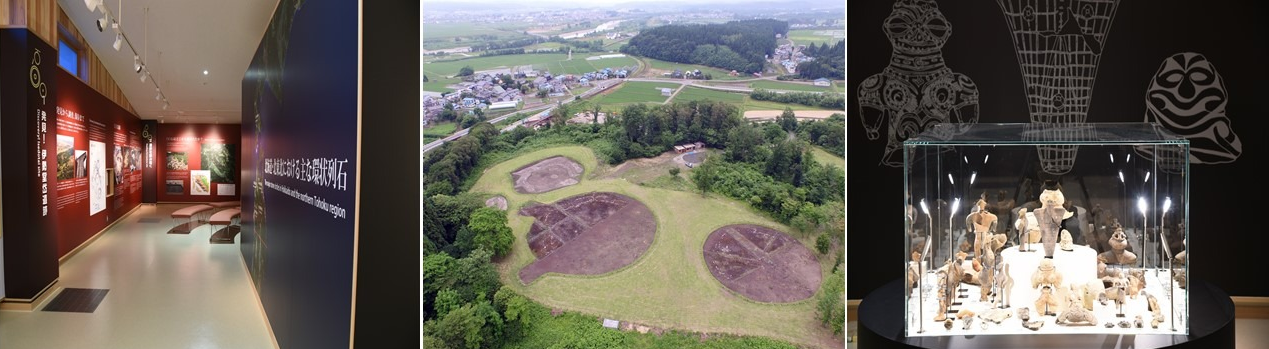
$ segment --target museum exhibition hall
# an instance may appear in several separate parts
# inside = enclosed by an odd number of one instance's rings
[[[401,309],[418,309],[418,273],[398,272],[418,264],[418,198],[418,189],[416,157],[398,155],[417,149],[419,120],[398,115],[418,115],[418,4],[325,0],[206,2],[75,0],[0,0],[0,321],[0,348],[376,348],[418,341],[416,324],[397,321]]]

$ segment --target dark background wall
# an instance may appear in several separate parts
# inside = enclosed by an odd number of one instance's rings
[[[242,160],[243,203],[241,249],[280,348],[345,348],[350,344],[353,302],[358,145],[358,2],[328,0],[309,0],[297,7],[297,1],[281,0],[243,81]],[[341,216],[322,209],[321,202],[343,209]],[[322,167],[314,173],[313,163]]]
[[[1213,282],[1234,296],[1269,296],[1269,287],[1234,270],[1258,264],[1259,245],[1254,242],[1258,204],[1241,204],[1237,193],[1252,193],[1259,178],[1256,167],[1265,160],[1266,145],[1257,139],[1269,107],[1261,100],[1269,91],[1269,71],[1265,63],[1269,58],[1269,25],[1260,18],[1268,5],[1254,1],[1200,2],[1167,0],[1159,1],[1121,1],[1106,37],[1088,111],[1088,122],[1145,122],[1148,91],[1162,62],[1174,54],[1189,52],[1202,54],[1223,80],[1225,114],[1242,145],[1242,153],[1233,162],[1218,164],[1192,164],[1190,180],[1190,276]],[[849,216],[848,237],[848,299],[860,299],[881,285],[901,278],[900,255],[905,257],[902,218],[903,168],[880,165],[886,137],[870,141],[865,134],[855,93],[862,81],[886,68],[893,49],[883,30],[883,23],[892,10],[893,1],[851,1],[848,10],[848,90],[848,187]],[[1026,90],[1007,20],[996,0],[939,1],[939,9],[953,29],[941,51],[950,70],[968,76],[978,88],[979,123],[1029,123]]]
[[[44,131],[40,131],[40,112],[44,115],[45,122],[54,122],[56,115],[56,50],[25,28],[0,29],[0,77],[22,77],[10,83],[0,83],[0,149],[0,169],[4,169],[0,181],[3,186],[5,297],[17,299],[33,299],[58,278],[57,229],[54,209],[42,199],[44,184],[52,185],[56,175],[55,138],[54,126],[45,126]],[[42,184],[40,169],[43,165],[52,170],[53,178]],[[56,190],[49,190],[47,200],[56,202]],[[39,154],[42,148],[49,154]]]
[[[362,100],[361,160],[363,164],[361,171],[358,244],[354,348],[418,347],[420,295],[420,271],[417,267],[420,259],[419,174],[413,170],[419,168],[420,137],[420,116],[419,25],[419,2],[414,1],[364,2],[363,15],[363,83]]]

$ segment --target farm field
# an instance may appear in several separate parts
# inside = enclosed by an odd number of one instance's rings
[[[788,303],[761,303],[747,299],[728,289],[712,276],[703,256],[702,248],[709,234],[720,227],[733,224],[755,224],[785,232],[805,246],[813,246],[813,240],[767,218],[742,202],[713,195],[704,197],[698,193],[663,189],[642,186],[623,179],[594,179],[599,165],[592,151],[582,145],[537,150],[490,167],[470,191],[504,196],[508,203],[508,224],[516,237],[511,252],[497,263],[501,278],[507,287],[548,307],[662,328],[768,337],[801,345],[826,348],[840,347],[842,341],[816,320],[815,297]],[[606,274],[584,276],[547,273],[526,286],[518,279],[517,272],[536,260],[525,239],[534,218],[515,213],[528,202],[551,203],[573,196],[591,192],[610,192],[634,198],[648,207],[657,226],[652,246],[631,264]],[[580,183],[540,194],[522,194],[515,191],[510,173],[531,163],[553,156],[565,156],[581,164],[584,170]],[[833,267],[833,258],[818,257],[822,276],[827,277]]]
[[[426,51],[475,45],[485,43],[530,37],[518,31],[505,30],[496,28],[480,23],[429,23],[423,26],[422,34],[422,49]],[[511,27],[502,27],[508,29]]]
[[[699,69],[703,73],[710,73],[714,80],[735,80],[752,78],[752,76],[743,75],[735,77],[730,76],[728,71],[717,68],[700,65],[677,63],[653,59],[645,57],[641,57],[650,67],[649,72],[650,76],[660,77],[662,73],[671,72],[677,69],[686,71]]]
[[[424,143],[428,143],[437,139],[443,138],[455,132],[457,128],[457,123],[453,122],[442,122],[429,125],[423,132],[423,139]]]
[[[630,81],[624,83],[611,93],[605,94],[595,98],[592,103],[606,106],[613,105],[624,105],[634,103],[652,102],[657,103],[664,103],[667,97],[661,95],[660,88],[668,88],[677,89],[681,85],[674,83],[667,83],[645,82]]]
[[[826,92],[830,91],[830,87],[816,86],[808,84],[789,83],[785,82],[765,80],[758,81],[750,82],[750,87],[756,89],[780,90],[797,91],[820,92]]]
[[[794,41],[797,45],[808,45],[813,44],[820,45],[824,43],[828,43],[832,45],[837,42],[844,39],[844,30],[814,29],[805,29],[801,30],[790,30],[788,35],[790,40]]]
[[[681,102],[707,100],[720,101],[735,104],[743,103],[748,97],[744,94],[740,93],[733,93],[688,86],[675,97],[674,102]]]
[[[745,101],[742,109],[746,111],[755,110],[782,110],[788,107],[793,110],[832,110],[824,108],[809,106],[798,104],[788,104],[769,101],[758,101],[746,96]]]

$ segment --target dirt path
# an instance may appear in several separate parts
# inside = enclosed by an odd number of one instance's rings
[[[796,118],[805,119],[826,119],[833,114],[845,114],[841,111],[829,110],[802,110],[800,111],[794,111]],[[744,112],[744,118],[752,120],[757,119],[774,119],[779,117],[783,112],[783,110],[752,110]]]

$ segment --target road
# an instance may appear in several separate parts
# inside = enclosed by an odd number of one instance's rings
[[[676,90],[676,94],[686,86],[730,92],[745,93],[751,93],[754,89],[736,87],[714,86],[701,84],[702,80],[650,78],[630,78],[626,79],[612,79],[598,82],[595,87],[578,96],[585,99],[610,88],[623,82],[628,81],[667,83],[676,83],[682,85]],[[425,153],[441,146],[446,142],[451,141],[466,135],[470,129],[462,129],[446,137],[424,145],[421,151]],[[500,122],[513,115],[525,113],[533,113],[541,111],[549,112],[555,105],[546,104],[522,110],[495,118],[487,121],[492,124]],[[742,80],[732,80],[727,82],[743,82],[759,80],[774,80],[773,76]],[[501,132],[506,132],[523,123],[522,119],[502,129]]]

